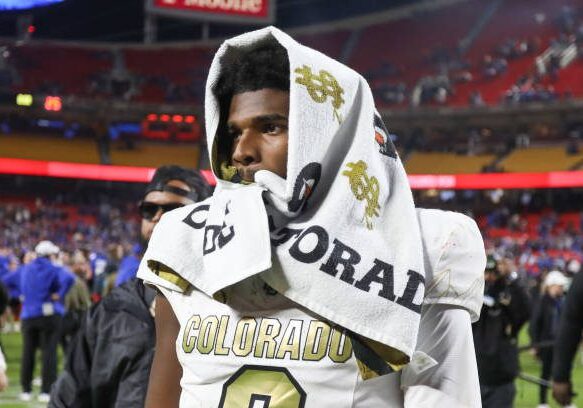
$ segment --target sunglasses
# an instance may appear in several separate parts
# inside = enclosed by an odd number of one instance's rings
[[[141,217],[149,221],[153,219],[158,213],[161,209],[162,214],[184,206],[184,204],[175,203],[165,204],[162,205],[143,201],[139,203],[139,210]]]

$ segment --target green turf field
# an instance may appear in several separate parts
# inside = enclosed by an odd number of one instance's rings
[[[5,408],[43,407],[44,405],[37,402],[25,403],[19,401],[18,396],[20,392],[19,379],[20,358],[21,346],[21,337],[19,333],[1,334],[2,343],[8,366],[8,372],[10,381],[10,385],[7,391],[0,394],[0,407]],[[515,407],[520,408],[529,408],[536,407],[538,403],[538,386],[521,380],[517,380],[517,396],[515,402]],[[583,408],[583,365],[581,361],[581,353],[576,357],[576,366],[574,372],[574,388],[579,394],[575,401],[576,405],[580,408]],[[540,367],[537,361],[528,353],[522,353],[521,357],[522,371],[531,375],[539,376]],[[526,344],[528,340],[525,329],[521,334],[521,344]],[[36,373],[35,378],[40,376],[40,360],[35,366]],[[35,398],[38,393],[39,387],[34,387],[33,392]],[[552,400],[551,407],[559,407]]]

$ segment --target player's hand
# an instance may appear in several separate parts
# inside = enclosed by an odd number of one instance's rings
[[[570,382],[552,382],[552,394],[554,399],[560,404],[564,406],[571,404],[572,393],[571,384]]]

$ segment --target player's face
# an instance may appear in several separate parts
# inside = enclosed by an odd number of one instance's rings
[[[231,101],[227,125],[227,137],[232,139],[231,158],[231,165],[236,167],[241,178],[246,181],[253,182],[255,173],[259,170],[268,170],[282,177],[286,178],[287,168],[288,134],[289,92],[273,89],[263,89],[256,91],[246,92],[234,95]]]
[[[144,242],[148,242],[152,234],[154,228],[164,212],[173,208],[176,208],[193,203],[193,201],[185,197],[166,191],[150,191],[144,198],[142,202],[142,210],[141,237]],[[190,189],[184,182],[177,180],[170,180],[166,185],[180,188],[189,191]]]

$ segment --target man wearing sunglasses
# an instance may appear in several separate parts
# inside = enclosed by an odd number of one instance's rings
[[[209,186],[199,174],[177,166],[164,166],[158,168],[152,180],[146,189],[145,196],[139,204],[139,211],[142,219],[141,226],[141,245],[134,247],[132,253],[121,260],[115,283],[115,286],[119,286],[129,280],[135,278],[140,261],[142,252],[146,247],[155,226],[164,213],[205,198],[210,193]]]
[[[63,372],[52,389],[49,407],[128,407],[143,407],[155,343],[155,331],[153,318],[155,290],[146,286],[135,278],[139,258],[133,269],[130,261],[120,267],[118,274],[119,285],[87,314],[79,332],[72,342]],[[212,193],[212,188],[199,173],[177,166],[164,166],[158,168],[148,186],[139,207],[141,218],[141,247],[146,248],[155,226],[165,212],[205,199]]]

